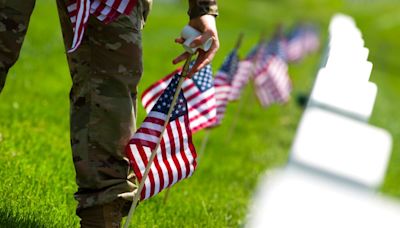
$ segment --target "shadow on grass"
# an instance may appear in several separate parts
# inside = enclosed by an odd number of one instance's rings
[[[0,227],[15,228],[42,227],[46,227],[46,226],[36,219],[31,217],[32,216],[26,217],[22,215],[16,215],[14,214],[9,210],[0,209]]]

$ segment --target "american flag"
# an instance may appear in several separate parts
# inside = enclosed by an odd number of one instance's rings
[[[73,29],[74,35],[72,45],[68,53],[75,51],[80,45],[83,38],[84,34],[90,15],[94,16],[99,20],[106,24],[111,22],[116,19],[119,15],[124,14],[129,15],[132,11],[137,3],[137,0],[74,0],[68,5],[67,9],[69,14]]]
[[[215,92],[211,65],[207,65],[195,74],[191,79],[186,78],[182,86],[183,92],[187,100],[189,109],[190,127],[193,133],[213,125],[217,119],[216,114],[216,105]],[[174,74],[182,70],[178,70],[160,80],[145,90],[142,96],[142,103],[147,112],[150,112],[155,103],[155,102],[162,92],[166,87]]]
[[[304,29],[305,30],[304,35],[304,46],[307,53],[312,53],[318,50],[320,45],[318,34],[316,30],[316,28],[311,25],[307,25]]]
[[[276,38],[271,41],[268,45],[267,50],[268,56],[265,61],[265,62],[255,73],[254,79],[255,89],[257,96],[262,106],[266,107],[274,103],[283,103],[288,101],[290,97],[291,88],[291,82],[288,73],[288,68],[284,58],[285,58],[283,49],[282,40]]]
[[[210,126],[212,127],[220,125],[225,113],[229,95],[231,91],[231,85],[233,78],[237,71],[239,59],[236,48],[226,57],[222,66],[216,74],[214,81],[215,89],[216,102],[217,112],[217,119],[214,125]]]
[[[172,102],[173,96],[176,90],[180,75],[175,74],[169,84],[156,103],[142,124],[128,144],[126,151],[135,174],[140,182],[141,181],[152,152],[155,148],[161,137],[162,137],[160,146],[157,151],[155,158],[151,166],[149,174],[145,181],[144,187],[141,193],[141,199],[143,200],[153,196],[183,179],[191,176],[196,168],[196,152],[192,140],[192,134],[189,126],[188,107],[185,97],[181,91],[176,104],[173,109],[169,122],[163,135],[161,135],[163,127],[167,118],[167,114]]]
[[[287,43],[286,50],[287,58],[289,62],[295,62],[299,61],[305,56],[307,51],[305,45],[305,32],[303,27],[301,26],[297,26],[293,29],[292,29],[287,37]]]

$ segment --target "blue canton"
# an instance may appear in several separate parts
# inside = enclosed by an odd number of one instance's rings
[[[237,54],[237,50],[236,49],[230,53],[226,58],[220,70],[228,74],[229,80],[230,83],[237,71],[239,59]]]
[[[193,81],[200,91],[203,92],[213,87],[213,84],[212,69],[210,64],[209,64],[203,68],[195,74],[192,78]]]
[[[282,40],[278,38],[273,38],[269,43],[267,47],[267,53],[275,55],[285,60],[286,59],[286,55]]]
[[[167,115],[173,99],[173,97],[177,88],[178,82],[179,84],[180,75],[176,74],[172,79],[168,86],[158,99],[152,110],[153,111],[155,111],[163,113]],[[177,101],[177,102],[171,115],[170,121],[172,121],[187,113],[188,108],[187,107],[187,103],[182,91],[181,90]]]

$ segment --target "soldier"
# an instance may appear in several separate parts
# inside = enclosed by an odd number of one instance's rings
[[[142,58],[141,31],[151,6],[151,0],[138,0],[133,12],[128,15],[121,15],[114,21],[108,24],[102,23],[93,16],[89,17],[86,30],[79,48],[75,51],[67,54],[67,58],[73,83],[70,92],[70,136],[78,190],[75,194],[75,198],[78,202],[77,214],[81,219],[81,227],[119,227],[122,217],[127,214],[131,200],[138,183],[129,165],[124,149],[128,142],[131,135],[135,132],[137,88],[142,72]],[[8,70],[16,62],[28,27],[30,16],[34,8],[35,0],[0,0],[0,93],[4,86]],[[189,25],[201,31],[202,35],[193,41],[193,46],[197,46],[211,37],[214,41],[210,50],[206,52],[200,51],[195,65],[189,74],[190,76],[212,60],[219,46],[218,37],[215,22],[217,11],[216,0],[189,0]],[[68,13],[67,8],[69,0],[57,0],[58,9],[65,45],[68,50],[71,46],[73,35],[72,25]],[[184,53],[173,60],[174,64],[184,60],[188,54]],[[183,43],[183,38],[176,38],[176,43]]]

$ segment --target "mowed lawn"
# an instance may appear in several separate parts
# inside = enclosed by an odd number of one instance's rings
[[[0,98],[0,227],[78,227],[73,194],[76,189],[74,171],[69,144],[68,116],[69,110],[68,94],[71,83],[66,62],[54,0],[39,0],[32,18],[28,34],[23,47],[19,61],[9,73],[6,86]],[[241,98],[246,100],[243,109],[239,110],[240,105],[236,103],[229,105],[223,125],[213,131],[206,151],[193,177],[173,187],[168,202],[163,204],[164,193],[142,203],[135,214],[131,227],[237,227],[244,224],[248,205],[259,177],[266,170],[285,164],[291,144],[302,110],[296,102],[297,97],[310,91],[318,68],[320,52],[289,68],[294,87],[292,100],[285,106],[277,105],[264,109],[259,106],[249,86]],[[382,192],[400,198],[400,142],[400,107],[398,101],[400,97],[400,67],[398,63],[400,47],[398,39],[400,35],[400,5],[388,0],[376,1],[350,0],[346,1],[292,0],[279,1],[251,0],[241,1],[237,0],[221,1],[218,22],[221,48],[213,64],[215,71],[233,46],[239,33],[244,31],[245,39],[240,52],[242,56],[257,42],[261,31],[271,34],[278,23],[290,26],[298,20],[314,21],[321,28],[322,40],[326,38],[329,19],[337,11],[352,14],[363,32],[366,45],[370,50],[370,61],[374,63],[371,80],[377,84],[379,91],[371,122],[372,124],[389,130],[393,137],[393,153]],[[140,86],[140,93],[152,83],[174,69],[171,60],[183,50],[172,41],[187,22],[186,1],[171,3],[156,0],[143,35],[145,71]],[[227,137],[238,111],[240,117],[232,137]],[[204,133],[194,134],[194,141],[199,149]],[[140,106],[138,124],[145,118],[144,110]]]

